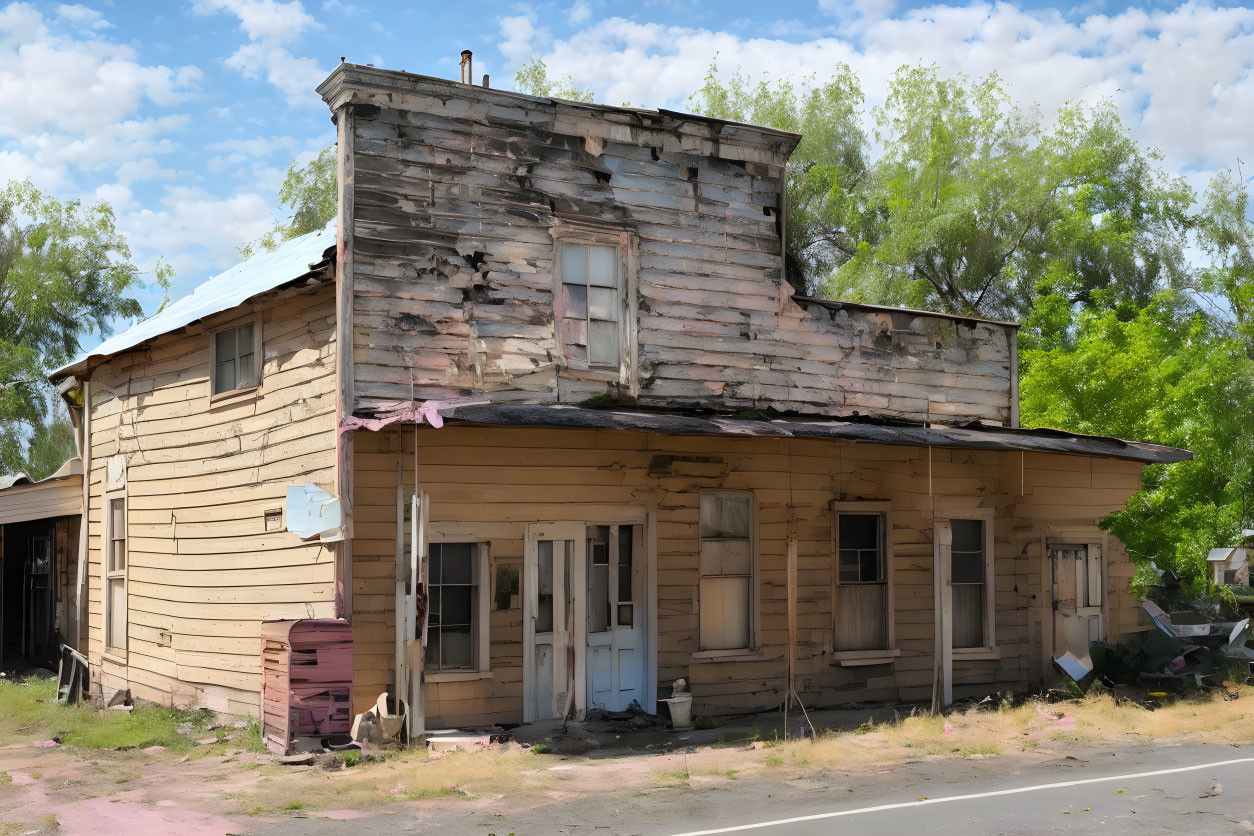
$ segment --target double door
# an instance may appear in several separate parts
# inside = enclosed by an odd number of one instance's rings
[[[524,561],[524,720],[531,721],[582,715],[591,708],[618,711],[644,703],[643,525],[635,524],[564,523],[537,523],[528,527]]]

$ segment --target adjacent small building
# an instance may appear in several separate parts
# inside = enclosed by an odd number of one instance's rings
[[[1086,653],[1089,639],[1116,639],[1137,624],[1127,551],[1096,522],[1138,490],[1143,465],[1189,459],[1185,450],[1018,426],[1017,324],[800,297],[784,278],[785,167],[798,135],[675,112],[606,107],[544,98],[344,63],[319,87],[338,129],[339,215],[333,225],[246,261],[62,369],[56,377],[81,408],[86,535],[83,539],[85,640],[94,688],[157,701],[258,713],[262,624],[273,619],[341,619],[352,625],[354,711],[370,707],[382,691],[401,696],[431,726],[515,723],[639,705],[650,712],[680,676],[689,680],[697,715],[776,709],[791,693],[808,707],[887,699],[948,701],[1039,682],[1063,650]],[[309,496],[339,524],[312,531]]]

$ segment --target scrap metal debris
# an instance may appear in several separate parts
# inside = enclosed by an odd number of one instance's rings
[[[1089,655],[1081,660],[1069,651],[1054,660],[1056,667],[1084,691],[1098,680],[1108,686],[1123,683],[1132,683],[1152,688],[1148,696],[1167,696],[1162,687],[1165,683],[1191,680],[1199,687],[1216,687],[1222,689],[1226,700],[1237,699],[1237,693],[1225,679],[1231,661],[1254,663],[1254,651],[1247,646],[1250,623],[1248,618],[1237,621],[1212,621],[1195,612],[1187,611],[1168,613],[1152,601],[1144,601],[1141,607],[1157,629],[1129,636],[1119,644],[1097,641],[1090,642]]]

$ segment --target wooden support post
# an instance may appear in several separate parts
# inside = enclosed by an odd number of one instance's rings
[[[354,376],[354,269],[353,243],[354,223],[354,145],[355,137],[353,107],[345,104],[336,112],[338,198],[336,290],[336,388],[337,392],[336,421],[336,480],[335,493],[339,497],[343,514],[343,539],[336,544],[336,615],[352,622],[353,461],[353,433],[341,431],[345,420],[352,415],[355,407]]]

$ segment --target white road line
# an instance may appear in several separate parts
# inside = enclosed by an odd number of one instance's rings
[[[1238,764],[1254,762],[1254,757],[1250,757],[1190,766],[1105,777],[1084,779],[939,798],[928,798],[924,800],[880,805],[856,809],[794,817],[750,824],[681,833],[673,836],[708,836],[766,828],[775,826],[884,811],[903,808],[1017,794],[1043,790],[1133,779],[1195,771]]]

